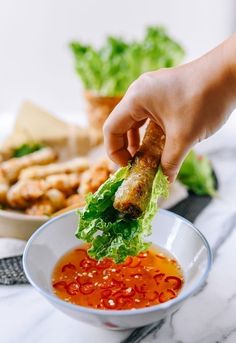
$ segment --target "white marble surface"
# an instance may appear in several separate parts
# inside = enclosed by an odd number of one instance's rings
[[[236,207],[235,203],[236,191],[236,140],[235,133],[236,125],[234,117],[221,132],[200,147],[204,151],[208,151],[220,181],[219,196],[206,209],[196,221],[196,226],[204,233],[213,249],[214,255],[214,263],[209,277],[206,284],[199,293],[187,301],[178,312],[161,322],[157,330],[141,341],[145,343],[159,342],[164,343],[214,343],[219,342],[236,343],[236,273],[235,269],[236,253]],[[116,343],[120,342],[128,336],[131,332],[115,332],[102,330],[73,320],[56,310],[48,303],[30,286],[0,286],[0,343],[7,343],[68,343],[107,342]]]

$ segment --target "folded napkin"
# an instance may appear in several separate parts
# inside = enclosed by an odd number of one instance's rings
[[[0,238],[0,259],[14,256],[21,255],[22,255],[26,244],[26,241],[18,239],[8,238]]]

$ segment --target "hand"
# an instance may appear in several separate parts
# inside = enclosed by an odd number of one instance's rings
[[[108,118],[104,126],[104,136],[105,144],[108,154],[113,161],[121,165],[126,165],[140,146],[139,129],[149,117],[161,126],[166,135],[166,141],[161,160],[163,171],[169,178],[171,182],[175,179],[182,161],[189,150],[194,144],[212,135],[226,120],[233,109],[236,98],[236,87],[235,74],[231,73],[229,59],[230,54],[226,53],[226,42],[203,57],[190,63],[174,68],[145,73],[130,86],[124,97]]]

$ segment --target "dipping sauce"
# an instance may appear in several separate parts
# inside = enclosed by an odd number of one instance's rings
[[[52,285],[54,293],[60,298],[68,302],[79,305],[99,309],[119,310],[143,308],[165,302],[176,297],[179,293],[183,284],[183,274],[180,266],[176,260],[167,252],[156,247],[152,246],[148,251],[141,253],[136,257],[128,257],[123,264],[115,264],[111,259],[106,259],[99,261],[90,258],[87,253],[88,245],[84,244],[70,251],[63,256],[56,265],[52,275]]]

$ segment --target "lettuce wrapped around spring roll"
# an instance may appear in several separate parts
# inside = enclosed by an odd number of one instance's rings
[[[151,176],[146,178],[146,182],[148,182],[149,192],[145,199],[146,203],[142,208],[142,212],[140,216],[136,218],[128,213],[124,213],[119,211],[113,206],[114,200],[118,190],[132,174],[132,166],[122,167],[113,175],[93,194],[89,194],[86,200],[86,205],[79,213],[80,218],[76,233],[76,237],[90,243],[89,255],[99,261],[106,257],[111,258],[117,263],[123,262],[127,256],[135,256],[148,248],[149,244],[145,241],[145,237],[151,234],[151,223],[153,218],[158,210],[157,201],[159,197],[167,197],[168,193],[168,183],[167,179],[163,174],[160,168],[158,168],[160,157],[159,161],[155,161],[152,169],[150,164],[146,165],[146,170],[153,170]],[[144,161],[144,157],[138,161]],[[132,192],[132,186],[129,191]]]

